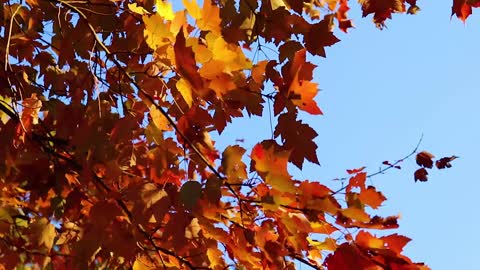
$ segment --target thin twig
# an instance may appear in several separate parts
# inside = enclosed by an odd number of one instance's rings
[[[419,147],[420,146],[423,139],[423,134],[422,134],[415,148],[407,155],[406,156],[383,168],[374,173],[367,175],[367,178],[371,178],[377,175],[382,174],[387,171],[391,169],[396,167],[399,164],[412,156],[418,151]],[[346,189],[348,187],[346,186],[345,186],[332,193],[332,195],[334,195]],[[339,179],[335,179],[335,180],[340,181],[344,181],[348,179],[350,177],[344,177]]]

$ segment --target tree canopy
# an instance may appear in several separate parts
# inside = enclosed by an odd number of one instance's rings
[[[0,143],[0,269],[292,269],[301,264],[317,269],[429,269],[425,264],[414,262],[402,254],[402,249],[411,240],[405,236],[371,231],[398,228],[398,216],[379,216],[375,211],[387,198],[375,187],[367,184],[367,178],[398,167],[402,161],[415,155],[419,168],[414,174],[414,180],[427,181],[428,170],[449,168],[455,156],[436,159],[428,152],[415,149],[409,155],[394,162],[385,161],[380,171],[368,173],[364,168],[348,169],[348,177],[339,178],[343,186],[336,190],[320,179],[299,180],[288,172],[289,164],[302,169],[305,161],[318,164],[316,138],[318,133],[300,118],[302,113],[321,115],[322,111],[315,100],[319,85],[313,81],[314,64],[306,58],[326,56],[326,48],[340,41],[335,35],[336,31],[348,32],[354,25],[347,13],[353,0],[203,0],[164,1],[160,0],[1,0],[0,11]],[[262,116],[270,110],[273,116],[272,137],[247,150],[234,138],[222,138],[222,132],[238,117]],[[415,14],[419,9],[415,0],[358,0],[361,11],[381,29],[394,13]],[[465,21],[480,0],[453,0],[452,15]],[[215,133],[230,145],[224,149],[218,149],[211,137]]]

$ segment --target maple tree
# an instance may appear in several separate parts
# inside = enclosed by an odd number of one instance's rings
[[[307,54],[325,57],[325,48],[340,41],[334,34],[335,27],[345,32],[354,26],[347,14],[350,2],[346,0],[248,0],[184,1],[172,3],[160,0],[93,0],[77,1],[55,0],[1,0],[0,143],[0,268],[85,269],[294,269],[298,262],[319,269],[429,269],[424,264],[413,262],[401,252],[410,239],[397,234],[376,235],[368,229],[384,230],[398,227],[397,216],[380,217],[373,212],[387,199],[379,190],[366,184],[366,178],[399,166],[400,162],[415,154],[419,168],[414,174],[415,181],[426,181],[429,168],[449,168],[455,156],[434,160],[432,153],[415,151],[394,163],[385,161],[380,172],[368,175],[364,168],[349,170],[342,189],[333,190],[315,179],[302,181],[296,179],[287,171],[289,162],[301,169],[305,160],[319,164],[314,140],[318,133],[298,117],[299,111],[315,115],[323,114],[314,99],[318,91],[317,83],[312,81],[315,65],[306,60]],[[273,139],[261,141],[250,150],[234,144],[218,150],[210,136],[214,132],[221,134],[234,118],[254,115],[261,116],[270,99],[276,119]],[[416,0],[359,0],[364,16],[372,15],[374,23],[381,29],[393,13],[417,13]],[[453,0],[452,14],[465,21],[480,1]],[[269,46],[279,52],[270,58],[258,58],[258,52]]]

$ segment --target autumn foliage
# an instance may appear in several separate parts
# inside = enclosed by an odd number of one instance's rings
[[[413,262],[401,252],[410,239],[395,233],[372,231],[398,228],[398,216],[379,216],[375,212],[387,198],[366,180],[370,176],[363,168],[348,170],[340,190],[329,187],[331,183],[314,179],[300,181],[288,172],[289,163],[301,169],[305,161],[318,164],[315,140],[318,133],[298,117],[300,112],[321,116],[321,109],[315,100],[319,87],[312,79],[315,67],[306,56],[326,56],[325,48],[339,42],[334,32],[351,30],[353,24],[347,13],[354,1],[340,0],[219,0],[211,1],[95,0],[77,1],[55,0],[1,0],[0,43],[0,269],[111,269],[293,269],[301,264],[318,269],[429,269],[424,264]],[[272,138],[247,149],[220,134],[238,117],[260,116],[272,110],[274,124]],[[381,29],[394,13],[416,13],[419,9],[415,0],[359,0],[360,8]],[[414,150],[419,168],[414,174],[415,181],[427,181],[428,168],[449,168],[455,156],[434,160],[432,154]],[[451,14],[465,20],[480,1],[454,0]],[[231,145],[219,150],[211,137],[214,133]],[[381,172],[399,167],[400,161],[384,162]]]

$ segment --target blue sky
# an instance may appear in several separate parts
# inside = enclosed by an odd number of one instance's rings
[[[399,233],[414,239],[406,246],[405,253],[414,260],[426,262],[432,269],[477,269],[476,257],[479,250],[480,235],[476,231],[480,222],[479,212],[473,204],[480,185],[476,177],[477,173],[480,132],[478,121],[480,114],[478,83],[479,44],[479,16],[474,13],[465,24],[455,18],[450,19],[451,1],[418,1],[422,9],[416,16],[396,15],[386,23],[388,28],[381,31],[376,28],[369,17],[361,19],[360,6],[351,0],[352,10],[349,14],[355,19],[356,29],[352,29],[348,34],[338,33],[341,42],[327,49],[327,58],[311,58],[318,66],[314,77],[322,90],[316,99],[325,115],[318,117],[302,116],[319,134],[317,141],[319,158],[322,166],[306,165],[303,171],[293,170],[292,174],[298,179],[318,180],[329,185],[333,178],[345,176],[345,170],[365,166],[369,172],[375,172],[384,160],[394,161],[406,155],[414,148],[422,134],[424,135],[420,149],[429,151],[438,157],[454,155],[460,156],[450,169],[431,172],[427,183],[414,183],[413,173],[417,167],[413,158],[404,162],[400,171],[391,170],[386,174],[375,177],[371,180],[388,198],[381,209],[381,213],[387,215],[401,214]],[[268,115],[264,119],[235,119],[233,125],[227,128],[222,138],[245,138],[244,147],[252,147],[258,140],[270,138]],[[218,146],[234,141],[223,142],[219,139]]]

